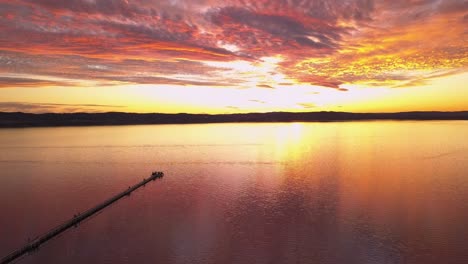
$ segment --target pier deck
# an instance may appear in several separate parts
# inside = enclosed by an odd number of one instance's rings
[[[153,172],[151,176],[132,186],[122,192],[99,204],[91,208],[84,212],[74,216],[70,219],[62,224],[52,229],[45,234],[31,241],[27,244],[21,248],[11,253],[0,260],[0,264],[10,263],[15,260],[28,253],[37,249],[44,243],[55,237],[70,228],[77,225],[81,222],[122,198],[129,195],[136,190],[141,187],[145,185],[151,181],[164,177],[164,172]]]

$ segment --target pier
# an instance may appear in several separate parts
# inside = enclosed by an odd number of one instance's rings
[[[1,259],[0,264],[10,263],[15,260],[26,254],[38,249],[40,246],[70,228],[76,226],[81,222],[88,218],[124,197],[129,195],[136,190],[150,182],[163,177],[165,173],[161,172],[153,172],[149,178],[145,179],[137,184],[130,187],[122,192],[99,204],[93,207],[82,213],[73,216],[73,218],[56,227],[52,229],[42,236],[35,239],[27,244],[21,248],[11,253],[5,257]]]

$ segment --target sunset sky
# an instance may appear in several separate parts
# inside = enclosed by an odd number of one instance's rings
[[[256,0],[27,0],[0,0],[0,111],[45,112],[108,112],[225,113],[287,111],[327,111],[384,112],[426,110],[452,111],[468,109],[468,0],[280,0],[276,1]]]

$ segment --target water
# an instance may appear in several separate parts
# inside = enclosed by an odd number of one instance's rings
[[[92,218],[41,247],[39,251],[22,259],[19,263],[422,263],[468,263],[468,228],[468,121],[420,122],[386,122],[233,124],[169,125],[7,129],[0,129],[0,257],[79,212],[83,211],[148,176],[154,170],[163,170],[165,179],[151,183]]]

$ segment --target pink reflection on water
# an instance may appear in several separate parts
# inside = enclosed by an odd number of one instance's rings
[[[147,176],[154,170],[163,170],[167,176],[161,181],[148,185],[80,226],[49,243],[36,253],[23,259],[22,263],[253,263],[328,263],[463,263],[467,259],[464,238],[468,236],[463,224],[468,220],[467,209],[468,182],[466,178],[468,144],[463,140],[468,130],[467,122],[354,122],[342,123],[236,124],[54,128],[0,131],[2,151],[0,155],[1,180],[0,209],[9,216],[0,218],[2,255],[19,246],[32,234],[38,234],[68,218],[78,210],[84,210]]]

